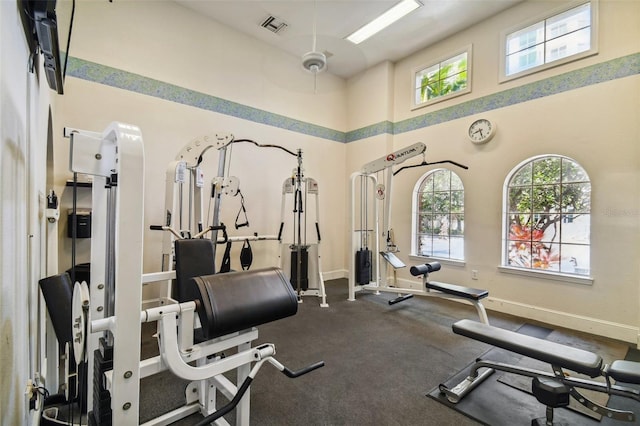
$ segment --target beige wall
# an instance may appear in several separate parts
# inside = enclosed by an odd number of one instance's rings
[[[394,104],[394,121],[399,121],[458,104],[493,93],[548,78],[552,76],[638,52],[640,48],[640,28],[636,25],[640,12],[640,4],[633,0],[599,0],[599,53],[594,56],[500,84],[498,80],[499,71],[500,37],[502,32],[536,17],[542,18],[567,5],[576,3],[572,1],[533,1],[529,0],[519,4],[493,17],[398,62],[395,67]],[[410,106],[411,98],[405,94],[411,94],[412,70],[469,45],[473,47],[473,60],[472,93],[430,106],[411,111]]]
[[[57,122],[62,125],[100,131],[113,119],[139,125],[145,139],[147,167],[146,224],[158,223],[161,216],[165,166],[180,148],[195,136],[218,131],[229,131],[239,137],[304,149],[307,174],[319,180],[321,191],[321,223],[323,230],[323,269],[328,277],[346,276],[351,257],[349,176],[365,163],[404,146],[420,141],[427,145],[427,161],[448,159],[469,165],[469,171],[459,171],[466,188],[466,265],[449,265],[438,275],[440,280],[486,288],[491,292],[488,308],[632,341],[637,338],[639,296],[636,263],[623,260],[637,257],[638,214],[611,218],[611,212],[637,212],[638,160],[638,76],[633,76],[569,91],[482,113],[498,124],[498,133],[488,146],[472,146],[466,138],[466,129],[475,115],[395,135],[385,133],[345,145],[74,78],[68,79],[68,92],[56,105]],[[599,3],[599,53],[595,56],[502,84],[498,82],[500,31],[561,6],[566,2],[527,1],[394,64],[386,61],[345,82],[339,79],[320,80],[321,90],[314,95],[305,77],[291,71],[299,69],[299,60],[216,24],[170,2],[157,2],[150,8],[137,2],[103,3],[80,3],[72,56],[194,90],[276,114],[344,132],[387,121],[395,123],[530,83],[638,52],[639,29],[633,24],[640,13],[638,2],[605,0]],[[593,180],[592,256],[593,286],[500,273],[502,188],[509,171],[523,160],[537,154],[563,154],[581,162]],[[255,153],[250,146],[235,149],[232,173],[240,178],[251,221],[258,233],[274,233],[279,222],[280,186],[293,165],[276,152]],[[424,108],[410,110],[411,69],[469,44],[473,45],[473,90],[470,94]],[[393,225],[402,260],[411,265],[422,260],[410,257],[411,199],[415,181],[428,169],[414,169],[397,176],[393,190]],[[159,267],[160,235],[145,231],[145,271]],[[239,204],[234,198],[223,206],[224,221],[232,223]],[[274,260],[274,247],[253,246],[258,259]],[[67,144],[60,141],[56,163],[65,163]],[[405,270],[398,277],[407,284],[417,285]],[[471,281],[471,269],[479,271],[479,281]],[[59,171],[59,185],[70,175]]]
[[[285,55],[269,46],[235,33],[171,2],[157,2],[151,7],[142,2],[101,3],[83,2],[78,5],[73,37],[73,56],[288,117],[333,129],[342,130],[346,128],[344,81],[325,73],[320,80],[318,94],[313,94],[313,80],[300,69],[299,59]],[[344,177],[345,145],[335,142],[147,96],[75,78],[67,78],[66,94],[57,101],[56,110],[59,126],[55,134],[62,135],[62,126],[101,132],[111,121],[120,121],[140,126],[144,138],[146,168],[145,225],[160,224],[164,216],[165,169],[186,143],[199,136],[219,132],[231,132],[237,139],[248,138],[263,144],[279,144],[293,151],[302,149],[306,176],[316,178],[320,188],[320,216],[323,241],[321,252],[323,268],[330,278],[333,270],[342,275],[343,246],[329,243],[340,239],[344,228],[343,206],[345,197]],[[249,144],[236,144],[233,149],[230,174],[240,179],[240,188],[244,195],[251,227],[236,231],[233,226],[240,205],[239,198],[224,198],[221,221],[231,226],[230,235],[277,234],[281,218],[281,194],[283,182],[297,165],[296,159],[279,150],[259,149]],[[162,233],[145,230],[144,268],[146,272],[160,270]],[[277,264],[279,251],[277,242],[253,242],[254,267]],[[66,171],[69,142],[60,137],[57,146],[59,188],[71,175]],[[218,155],[213,151],[205,157],[205,181],[217,175]],[[70,264],[66,226],[61,226],[62,241],[61,270]],[[89,241],[80,241],[78,263],[88,260]],[[239,269],[238,252],[241,244],[236,243],[231,266]],[[285,220],[290,221],[293,213],[288,211]],[[63,199],[71,200],[68,188]]]
[[[640,134],[640,78],[633,76],[569,91],[396,135],[390,152],[419,141],[427,145],[427,161],[452,160],[468,165],[470,170],[455,169],[465,184],[465,246],[466,263],[462,265],[447,265],[432,279],[489,289],[491,298],[484,304],[489,308],[559,325],[636,342],[639,322],[638,255],[640,158],[637,141]],[[638,52],[640,47],[640,29],[634,24],[640,16],[640,3],[629,1],[601,1],[599,7],[599,51],[598,55],[503,84],[498,84],[498,73],[500,32],[518,23],[561,7],[564,2],[534,2],[523,3],[396,63],[394,70],[394,122],[426,114],[531,82]],[[502,187],[509,172],[522,161],[539,154],[560,154],[573,158],[585,167],[592,180],[591,266],[594,284],[588,285],[508,274],[498,271],[501,260]],[[414,111],[410,110],[411,70],[469,44],[473,44],[473,90],[470,94]],[[429,168],[406,171],[395,178],[393,190],[393,226],[402,261],[410,265],[419,262],[420,258],[408,257],[411,250],[411,209],[412,191],[416,182]],[[348,144],[347,151],[349,170],[384,155],[384,138],[379,136]],[[487,146],[474,146],[466,139],[466,131],[472,120],[481,116],[489,118],[498,124],[498,134]],[[414,286],[420,284],[403,269],[398,275],[404,284]],[[471,270],[478,270],[479,280],[471,280]]]

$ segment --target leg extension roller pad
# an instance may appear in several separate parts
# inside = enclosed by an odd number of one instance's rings
[[[277,268],[266,268],[258,270],[235,272],[196,277],[191,280],[197,290],[196,302],[204,337],[210,339],[246,329],[290,316],[295,315],[298,307],[297,296],[281,270]]]

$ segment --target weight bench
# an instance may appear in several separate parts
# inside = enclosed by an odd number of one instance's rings
[[[496,370],[532,377],[532,392],[538,401],[547,406],[546,419],[534,419],[531,425],[558,425],[553,420],[553,408],[568,406],[570,396],[587,408],[606,417],[621,421],[634,422],[636,417],[633,412],[609,408],[590,401],[576,389],[585,389],[630,398],[640,402],[640,391],[632,388],[611,383],[611,378],[619,383],[640,384],[640,363],[617,360],[606,366],[601,357],[594,353],[553,342],[465,319],[457,322],[452,327],[454,333],[464,336],[522,355],[551,364],[553,373],[497,362],[479,359],[474,363],[467,378],[451,389],[441,383],[439,391],[446,396],[449,402],[456,404]],[[564,371],[565,369],[591,377],[605,377],[604,383],[591,380],[572,377]]]
[[[489,294],[487,290],[473,288],[446,283],[429,281],[429,273],[439,271],[442,265],[438,262],[431,262],[411,267],[409,272],[414,276],[418,276],[422,275],[423,279],[423,284],[427,293],[434,291],[440,293],[444,297],[455,299],[463,299],[474,305],[478,313],[480,319],[485,325],[489,323],[485,308],[481,303],[481,299],[486,298]],[[395,304],[413,297],[413,294],[408,294],[389,301],[389,304]]]

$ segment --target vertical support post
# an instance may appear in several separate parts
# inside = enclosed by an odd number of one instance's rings
[[[92,214],[90,274],[90,303],[89,320],[95,320],[105,318],[106,292],[106,266],[107,230],[105,226],[107,222],[107,199],[106,178],[101,176],[94,176],[92,188]],[[86,336],[87,348],[87,381],[90,383],[94,376],[94,353],[99,347],[100,334],[91,333]],[[93,407],[93,389],[87,389],[87,407]]]
[[[219,159],[217,176],[223,178],[220,182],[221,184],[224,183],[224,179],[227,175],[226,174],[226,157],[228,145],[226,145],[219,149]],[[222,192],[217,190],[217,183],[215,183],[216,187],[216,190],[214,194],[215,198],[214,203],[213,222],[213,226],[220,226],[220,214],[221,198]],[[213,247],[213,263],[214,261],[213,269],[216,270],[215,263],[216,251],[218,235],[218,230],[214,230],[211,234],[211,238],[214,242]]]
[[[236,426],[249,426],[250,414],[250,395],[251,389],[249,388],[243,396],[236,408]],[[251,370],[251,364],[247,363],[237,368],[237,384],[238,390],[248,376]],[[251,343],[249,342],[238,345],[238,353],[250,350],[251,348]]]
[[[140,320],[140,313],[142,301],[142,269],[144,212],[144,154],[141,133],[137,127],[115,123],[107,129],[105,138],[117,145],[118,188],[116,196],[115,229],[115,309],[113,382],[112,406],[113,424],[122,425],[137,425],[139,421],[139,393],[140,381],[139,374],[141,325]]]
[[[103,236],[97,228],[94,238],[100,245],[92,256],[92,280],[98,286],[103,277],[105,282],[112,275],[114,286],[114,325],[112,329],[114,347],[111,404],[113,424],[126,426],[139,424],[140,334],[141,330],[140,313],[142,298],[142,272],[144,184],[144,157],[141,133],[137,127],[119,123],[113,123],[100,135],[90,132],[75,132],[71,142],[70,165],[72,171],[111,179],[111,186],[118,185],[115,190],[109,189],[110,202],[103,203],[109,196],[96,191],[93,209],[100,220],[93,219],[107,229]],[[103,188],[106,179],[95,182],[94,189]],[[112,218],[108,211],[107,204],[114,204]],[[106,300],[102,312],[106,311],[109,304]],[[102,264],[105,271],[98,270]]]

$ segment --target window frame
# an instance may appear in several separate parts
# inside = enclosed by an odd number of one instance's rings
[[[598,12],[599,0],[579,0],[555,9],[511,27],[501,32],[500,37],[500,46],[499,83],[503,83],[546,70],[589,57],[598,54]],[[540,65],[509,75],[506,74],[507,54],[507,38],[512,34],[536,24],[542,23],[543,27],[546,21],[572,9],[586,4],[590,4],[591,23],[590,26],[590,38],[591,46],[588,50],[578,53],[550,62],[546,62]],[[542,44],[544,52],[547,46],[547,43],[553,40],[544,40]]]
[[[466,94],[471,93],[472,89],[472,45],[470,44],[448,54],[443,55],[428,63],[415,67],[411,71],[411,98],[411,104],[410,109],[415,110],[447,100]],[[416,76],[418,73],[436,65],[439,65],[446,61],[454,58],[463,53],[467,53],[467,84],[465,88],[458,91],[449,93],[421,103],[416,103]]]
[[[456,176],[462,184],[463,206],[462,214],[464,215],[465,186],[461,177],[454,171],[445,167],[441,167],[426,172],[417,179],[412,192],[412,208],[411,212],[412,216],[411,227],[411,249],[409,254],[410,258],[425,259],[436,259],[444,263],[464,265],[466,260],[466,249],[463,249],[462,258],[443,257],[431,255],[424,255],[418,252],[418,221],[419,213],[418,192],[424,181],[430,175],[440,171],[446,171]],[[464,245],[464,231],[461,237]],[[449,185],[449,192],[451,192],[451,185]],[[451,210],[449,210],[447,214],[451,215]]]
[[[592,239],[590,233],[588,242],[589,252],[589,275],[580,274],[542,269],[528,268],[509,265],[509,257],[507,253],[509,244],[509,218],[510,214],[509,203],[509,190],[511,187],[511,182],[515,175],[524,167],[528,164],[532,164],[539,160],[551,158],[558,158],[572,162],[582,168],[587,178],[591,192],[592,186],[592,181],[582,164],[570,157],[558,154],[543,154],[530,157],[521,162],[512,168],[506,177],[503,186],[502,215],[501,242],[501,261],[498,269],[503,272],[532,277],[582,284],[593,285],[593,278],[591,277],[592,267]],[[592,196],[590,192],[589,225],[591,229],[593,210],[591,205]],[[563,185],[562,179],[556,184],[559,186]],[[563,245],[561,238],[556,244]],[[531,183],[532,188],[536,185]]]

